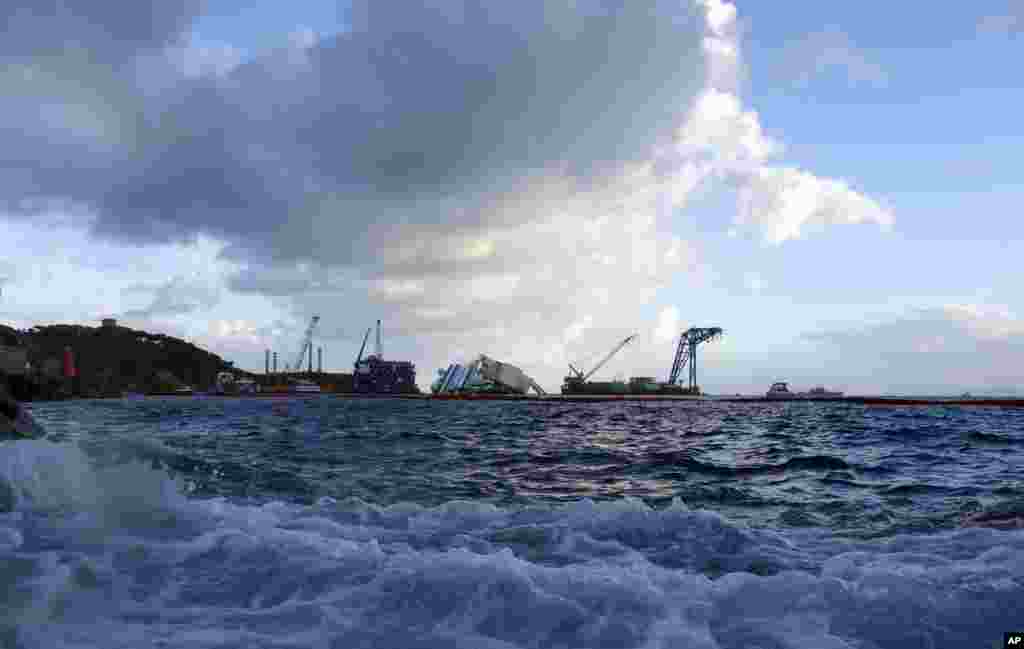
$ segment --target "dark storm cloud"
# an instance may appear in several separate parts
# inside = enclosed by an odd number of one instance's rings
[[[137,65],[142,58],[163,56],[166,47],[180,42],[204,4],[198,0],[167,0],[159,2],[98,2],[94,0],[15,0],[0,4],[0,204],[0,209],[16,214],[35,215],[58,203],[95,212],[106,189],[116,182],[123,166],[115,163],[135,156],[148,105],[140,90]]]
[[[121,314],[124,318],[143,319],[150,319],[156,317],[182,315],[209,308],[217,304],[220,299],[220,292],[217,288],[193,282],[188,281],[181,277],[176,277],[161,285],[154,287],[134,287],[133,291],[152,292],[151,303],[144,308],[128,310]]]
[[[227,241],[229,256],[268,266],[308,258],[327,265],[370,263],[380,242],[412,238],[424,230],[471,228],[522,215],[485,209],[494,196],[517,191],[524,176],[555,164],[584,179],[622,161],[642,157],[681,113],[704,80],[700,70],[703,15],[697,7],[677,2],[486,2],[416,3],[378,0],[354,3],[351,32],[305,47],[295,45],[251,60],[222,77],[173,77],[172,66],[149,68],[150,78],[140,78],[139,65],[104,66],[99,63],[173,43],[194,14],[196,3],[81,3],[77,8],[17,14],[18,35],[0,54],[21,64],[2,95],[21,107],[7,112],[0,135],[10,144],[0,155],[0,181],[9,189],[2,198],[10,211],[25,211],[25,199],[60,198],[85,206],[96,214],[95,232],[109,238],[139,242],[185,240],[204,232]],[[53,50],[30,45],[72,32],[91,57],[53,63]],[[31,109],[42,101],[50,108],[45,120]]]
[[[158,49],[175,42],[188,27],[206,4],[203,0],[163,0],[151,2],[139,1],[120,2],[97,0],[5,0],[0,6],[0,57],[27,60],[72,53],[107,62],[122,60],[147,49]]]

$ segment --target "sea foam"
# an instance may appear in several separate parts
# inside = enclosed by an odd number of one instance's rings
[[[16,647],[233,647],[551,648],[734,649],[757,647],[804,649],[944,648],[997,646],[1002,633],[1024,620],[1024,532],[978,528],[868,540],[839,539],[824,529],[779,530],[746,528],[712,511],[694,511],[678,500],[659,510],[632,499],[598,503],[585,500],[559,507],[505,507],[456,501],[432,508],[406,503],[384,507],[360,501],[323,498],[311,505],[186,498],[187,485],[139,461],[99,468],[75,446],[27,440],[0,448],[0,481],[12,495],[0,523],[0,639]]]

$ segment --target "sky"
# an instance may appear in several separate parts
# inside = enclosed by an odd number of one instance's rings
[[[520,366],[548,390],[557,390],[570,363],[590,367],[627,335],[638,335],[593,378],[667,377],[680,333],[688,327],[722,326],[726,334],[698,350],[700,386],[709,393],[760,393],[776,380],[800,389],[821,385],[855,394],[1024,394],[1024,303],[1019,286],[1024,197],[1019,106],[1024,105],[1024,1],[952,3],[924,13],[918,3],[762,3],[719,0],[578,0],[550,1],[456,0],[242,3],[235,0],[166,0],[133,4],[12,0],[0,6],[0,321],[20,328],[57,323],[97,324],[105,316],[136,328],[183,337],[249,370],[262,371],[266,348],[291,363],[310,317],[322,316],[314,345],[324,348],[324,370],[349,372],[367,328],[383,320],[383,357],[415,362],[420,386],[427,389],[439,368],[483,354]]]

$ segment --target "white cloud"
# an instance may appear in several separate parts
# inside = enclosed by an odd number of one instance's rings
[[[978,21],[977,28],[978,33],[984,35],[1016,35],[1024,31],[1024,4],[1018,0],[1009,0],[1004,12],[985,15]]]
[[[842,180],[822,179],[800,169],[781,167],[763,167],[749,177],[740,190],[740,200],[737,224],[755,224],[762,230],[767,241],[774,244],[801,237],[804,231],[827,225],[873,222],[887,228],[893,224],[893,215],[873,200],[853,190]]]
[[[757,112],[744,108],[740,97],[716,84],[719,78],[732,79],[738,74],[725,71],[740,65],[730,50],[724,54],[710,57],[707,89],[698,96],[686,120],[676,132],[672,145],[658,150],[658,165],[663,171],[673,207],[684,207],[692,191],[702,183],[724,180],[735,186],[739,200],[734,228],[727,231],[730,237],[736,236],[741,228],[752,226],[760,230],[765,241],[774,244],[802,237],[806,231],[829,225],[873,222],[887,229],[893,222],[893,215],[876,201],[854,190],[845,181],[821,178],[798,168],[770,164],[784,151],[781,143],[765,134]]]
[[[678,161],[691,162],[706,173],[735,174],[750,173],[758,169],[772,156],[781,152],[781,144],[764,135],[757,112],[743,109],[741,101],[736,95],[712,88],[700,95],[686,122],[676,135],[676,145],[674,153]]]
[[[1024,335],[1024,321],[1014,316],[1007,306],[964,304],[952,304],[945,306],[943,310],[949,319],[962,324],[970,332],[972,336],[980,340],[1005,340]]]
[[[560,381],[566,361],[594,354],[634,330],[649,330],[637,316],[659,293],[695,270],[700,244],[678,235],[674,218],[702,184],[728,182],[741,196],[736,226],[757,228],[770,243],[799,237],[813,225],[892,221],[887,212],[840,181],[820,179],[805,171],[771,164],[783,151],[737,93],[742,54],[734,4],[720,0],[620,7],[492,2],[453,20],[419,4],[380,0],[355,3],[351,33],[321,40],[310,30],[293,36],[287,46],[245,61],[232,49],[176,42],[145,50],[153,70],[138,97],[140,79],[122,80],[110,69],[42,68],[57,80],[45,90],[78,106],[81,85],[106,88],[96,113],[102,116],[102,156],[70,149],[59,126],[16,141],[38,158],[39,174],[7,179],[10,193],[21,201],[56,198],[88,206],[94,230],[110,249],[128,250],[133,242],[179,242],[159,248],[194,252],[194,259],[171,256],[154,265],[164,268],[221,263],[211,283],[165,270],[146,279],[156,294],[148,301],[129,304],[109,276],[130,271],[106,269],[108,296],[86,295],[76,318],[122,310],[157,319],[219,345],[285,345],[246,312],[242,320],[228,311],[243,297],[259,300],[263,321],[287,320],[296,340],[306,316],[322,314],[324,337],[357,346],[364,327],[381,316],[399,341],[394,347],[420,364],[421,383],[455,351],[485,352],[522,365],[549,386]],[[628,350],[631,365],[647,369],[665,365],[668,321],[660,320],[652,341],[647,333]],[[43,280],[21,284],[18,305],[29,307]],[[219,246],[214,259],[190,246],[196,235]],[[104,284],[98,273],[74,278],[78,287]],[[217,293],[227,277],[235,295]],[[17,122],[0,135],[24,131]]]
[[[724,37],[733,31],[737,14],[735,5],[730,2],[722,0],[701,0],[700,4],[705,8],[709,29],[711,33],[718,37]]]
[[[657,324],[654,333],[654,337],[658,342],[665,343],[673,340],[680,335],[681,331],[680,326],[680,311],[678,307],[673,306],[669,306],[662,309],[659,314]]]

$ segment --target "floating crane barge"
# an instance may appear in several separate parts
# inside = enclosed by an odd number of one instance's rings
[[[659,383],[652,377],[632,377],[628,384],[622,381],[592,382],[588,380],[628,343],[635,339],[635,335],[630,336],[622,341],[596,365],[585,374],[570,363],[569,367],[572,375],[565,377],[561,395],[633,395],[649,397],[658,396],[696,396],[701,393],[697,383],[696,349],[698,345],[719,338],[722,334],[721,327],[688,328],[681,336],[667,382]],[[688,369],[689,385],[684,387],[680,383],[683,369]]]
[[[415,365],[407,361],[385,361],[382,356],[381,341],[381,321],[377,320],[376,343],[374,353],[362,358],[370,330],[368,329],[354,366],[353,383],[353,391],[358,394],[373,395],[415,394],[419,392],[415,380]]]

